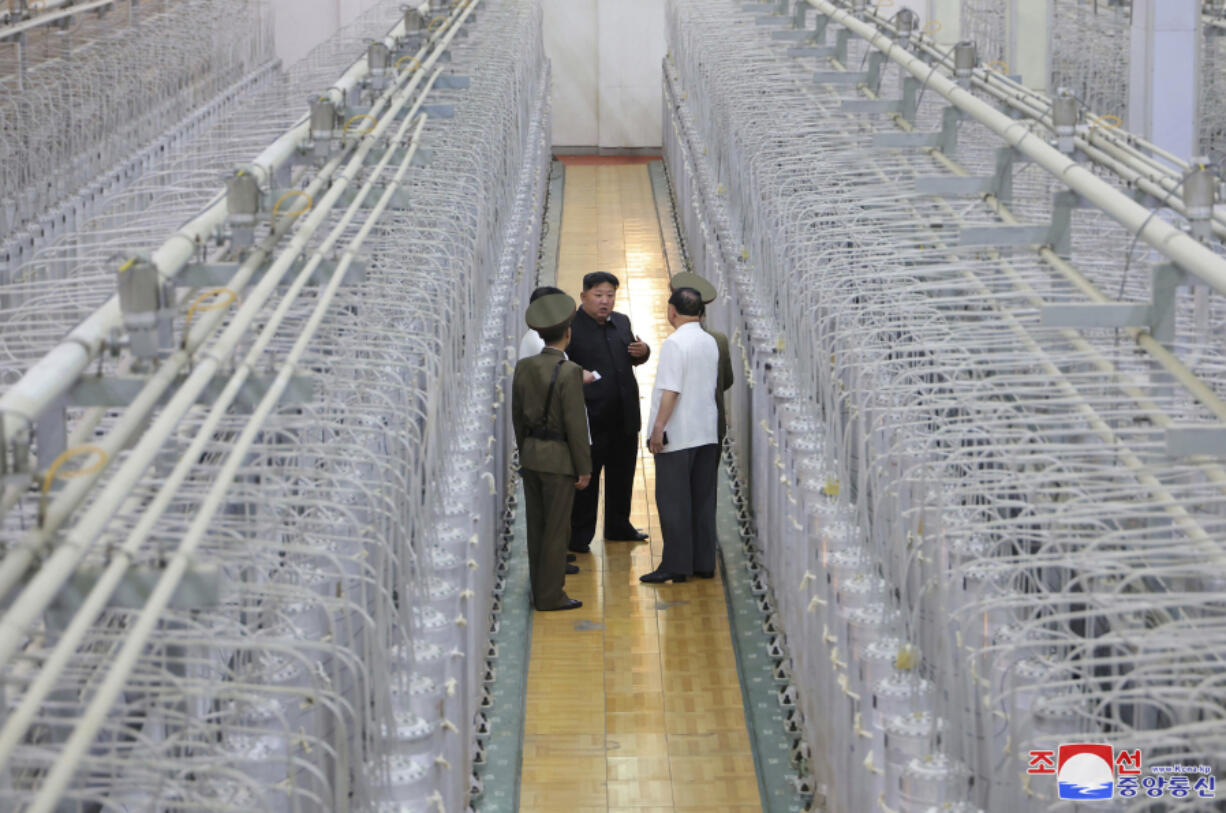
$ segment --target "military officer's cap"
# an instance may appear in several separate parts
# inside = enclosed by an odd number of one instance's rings
[[[526,321],[528,326],[535,330],[547,330],[566,326],[570,324],[576,314],[576,304],[572,297],[564,293],[558,293],[544,296],[531,303],[526,312]]]
[[[670,288],[675,291],[684,288],[689,288],[697,291],[705,304],[709,304],[717,298],[716,288],[704,278],[691,272],[682,272],[673,276],[670,281]]]

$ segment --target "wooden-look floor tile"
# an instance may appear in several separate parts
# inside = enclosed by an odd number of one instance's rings
[[[572,757],[604,757],[607,751],[607,738],[604,734],[594,733],[574,733],[561,735],[524,735],[523,757],[526,766],[529,760]]]
[[[524,763],[522,770],[522,782],[534,784],[572,784],[576,783],[597,784],[605,782],[608,768],[607,759],[603,753],[599,755],[581,756],[572,755],[568,756],[538,757]]]
[[[638,780],[661,781],[667,781],[671,779],[670,761],[665,759],[649,757],[617,757],[609,756],[607,760],[607,776],[609,782],[622,782]]]
[[[716,756],[731,755],[752,760],[752,753],[748,730],[743,728],[739,730],[714,731],[705,734],[691,735],[670,734],[667,739],[669,757]]]
[[[651,780],[636,779],[627,781],[608,781],[607,786],[609,806],[634,807],[668,805],[674,802],[674,786],[670,780]]]
[[[681,810],[699,809],[706,811],[717,809],[724,809],[729,806],[748,807],[759,811],[760,792],[755,778],[748,778],[743,780],[718,780],[685,784],[675,784],[674,806]]]

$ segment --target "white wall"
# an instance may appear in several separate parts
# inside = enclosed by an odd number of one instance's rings
[[[664,7],[662,0],[544,0],[546,51],[552,63],[554,122],[553,142],[557,146],[619,148],[659,147],[661,143],[661,64],[665,54]]]
[[[599,76],[597,8],[598,0],[544,0],[544,36],[547,54],[551,61],[553,120],[553,144],[563,146],[580,145],[591,146],[599,143],[599,96],[597,91]]]
[[[377,0],[272,0],[275,17],[276,52],[287,67],[294,64],[316,46],[337,31],[340,27],[376,4]],[[390,27],[396,20],[391,16],[388,22]]]

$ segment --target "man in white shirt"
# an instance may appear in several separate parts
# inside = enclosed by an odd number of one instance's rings
[[[715,572],[715,487],[711,481],[717,472],[719,449],[717,438],[717,409],[713,394],[717,387],[718,348],[715,340],[699,324],[706,311],[700,293],[692,288],[681,287],[669,298],[668,319],[676,331],[662,343],[652,401],[648,448],[655,456],[657,510],[660,518],[664,552],[658,569],[639,578],[646,583],[685,582],[691,575],[710,578]]]

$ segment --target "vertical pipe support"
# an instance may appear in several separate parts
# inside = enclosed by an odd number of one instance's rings
[[[1029,88],[1042,92],[1048,92],[1051,80],[1052,68],[1054,9],[1054,0],[1008,0],[1006,15],[1006,59],[1011,73],[1020,75],[1023,83]]]
[[[1200,0],[1134,0],[1132,14],[1128,125],[1130,130],[1180,158],[1187,159],[1198,154],[1198,118],[1201,56],[1202,57]]]

